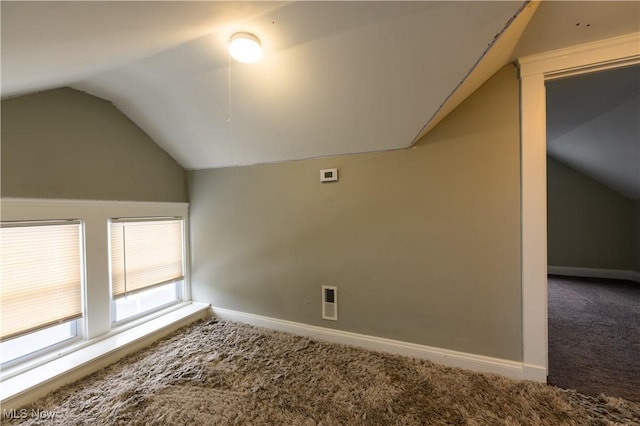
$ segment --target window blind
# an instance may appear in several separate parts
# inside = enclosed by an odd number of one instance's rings
[[[184,279],[183,260],[183,219],[165,219],[163,220],[135,221],[118,220],[111,223],[111,268],[112,294],[114,298],[122,297],[129,293],[149,288],[153,286],[178,281]]]
[[[81,243],[79,222],[26,222],[24,223],[2,223],[0,230],[0,305],[1,308],[0,339],[6,339],[21,335],[59,323],[82,317],[81,290]]]

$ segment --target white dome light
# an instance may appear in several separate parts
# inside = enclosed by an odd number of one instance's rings
[[[240,62],[247,63],[254,63],[258,61],[262,58],[262,50],[260,42],[258,38],[252,34],[242,32],[240,33],[235,33],[231,38],[229,46],[229,52],[233,58]]]

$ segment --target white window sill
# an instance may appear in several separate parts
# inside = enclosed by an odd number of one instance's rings
[[[54,389],[92,373],[149,344],[179,327],[209,315],[211,307],[207,304],[190,302],[185,305],[163,315],[115,334],[109,335],[105,338],[98,338],[96,342],[85,345],[77,350],[33,368],[15,375],[1,382],[0,399],[3,408],[19,408],[30,403]]]

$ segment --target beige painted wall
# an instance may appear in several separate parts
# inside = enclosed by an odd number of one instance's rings
[[[508,64],[425,137],[414,149],[263,165],[189,172],[192,257],[192,293],[195,300],[226,308],[293,321],[514,360],[522,360],[521,307],[518,79],[514,66]],[[322,284],[338,286],[339,322],[322,321],[320,298]],[[339,183],[320,184],[319,169],[339,167]]]
[[[548,193],[548,265],[555,266],[626,270],[631,270],[633,266],[632,217],[633,206],[631,200],[577,171],[549,157],[547,157]]]
[[[186,172],[176,161],[160,148],[139,128],[109,102],[69,88],[63,88],[25,96],[2,100],[1,145],[1,196],[6,197],[88,199],[187,202]]]

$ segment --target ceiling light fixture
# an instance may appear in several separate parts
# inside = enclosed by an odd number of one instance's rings
[[[263,54],[260,40],[252,34],[244,32],[234,33],[231,38],[229,46],[229,52],[231,56],[239,62],[248,63],[254,63],[260,60]]]

